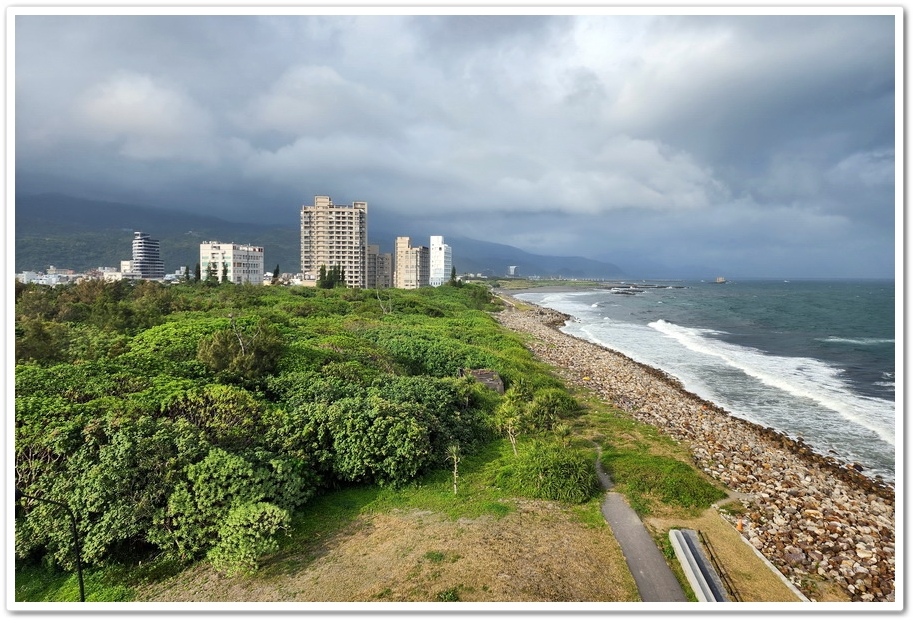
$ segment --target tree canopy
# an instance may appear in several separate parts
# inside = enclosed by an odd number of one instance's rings
[[[251,286],[209,287],[207,283],[99,282],[54,287],[17,285],[15,308],[16,375],[15,438],[16,489],[28,495],[63,501],[73,510],[84,541],[83,554],[86,564],[103,565],[167,556],[183,562],[204,558],[229,574],[257,569],[258,560],[274,550],[292,515],[326,489],[352,485],[402,486],[441,466],[449,448],[459,445],[464,456],[503,433],[502,419],[516,417],[531,435],[550,428],[575,408],[550,372],[535,362],[516,336],[500,328],[486,312],[496,305],[483,286],[390,292],[390,308],[381,310],[373,290]],[[58,507],[22,499],[15,522],[17,561],[73,567],[71,535]],[[458,373],[461,369],[491,367],[516,389],[505,398]],[[343,277],[333,268],[324,275],[329,282]],[[207,280],[216,278],[211,264]]]

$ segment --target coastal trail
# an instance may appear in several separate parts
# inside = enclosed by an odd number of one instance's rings
[[[800,440],[794,440],[776,431],[732,416],[723,409],[685,390],[678,380],[663,372],[630,359],[618,352],[568,335],[558,329],[571,319],[567,315],[498,293],[506,308],[493,316],[502,326],[526,336],[527,347],[537,358],[554,367],[557,374],[572,386],[584,388],[637,421],[649,425],[681,444],[689,453],[695,465],[713,479],[739,495],[745,511],[728,517],[734,530],[809,599],[816,601],[895,601],[895,514],[896,498],[893,486],[871,479],[836,460],[816,454]]]
[[[635,580],[642,602],[679,602],[688,600],[677,579],[637,514],[629,505],[621,494],[611,491],[613,483],[601,465],[600,456],[600,446],[598,446],[598,457],[596,461],[596,469],[600,483],[606,494],[601,510],[621,548],[628,567]]]

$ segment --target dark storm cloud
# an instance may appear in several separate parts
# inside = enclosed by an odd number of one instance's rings
[[[18,16],[16,20],[16,178],[19,192],[51,190],[198,210],[245,221],[256,204],[260,217],[295,225],[297,207],[319,193],[340,201],[367,200],[377,219],[423,219],[443,233],[495,240],[542,252],[606,257],[654,255],[674,265],[705,262],[758,274],[892,274],[894,255],[894,24],[892,16],[524,16],[189,16]],[[842,248],[858,250],[854,268]]]

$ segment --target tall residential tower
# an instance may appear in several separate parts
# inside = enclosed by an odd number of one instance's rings
[[[348,287],[367,287],[367,202],[355,202],[351,205],[334,205],[329,196],[315,196],[314,205],[301,207],[301,271],[307,279],[317,279],[322,265],[329,269],[338,265],[343,271],[344,279]]]
[[[140,232],[134,232],[134,238],[132,242],[132,255],[131,272],[143,279],[158,280],[163,279],[165,275],[164,264],[160,257],[160,245],[159,240],[151,239],[148,233]]]
[[[450,246],[444,242],[444,236],[430,236],[430,264],[429,285],[434,286],[440,286],[448,282],[451,277],[452,265],[452,250]]]

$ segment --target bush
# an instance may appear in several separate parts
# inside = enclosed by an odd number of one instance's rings
[[[593,461],[590,457],[577,450],[553,443],[537,440],[522,448],[516,460],[502,472],[499,479],[523,496],[575,503],[582,503],[591,498],[598,490],[598,480]]]
[[[218,330],[210,336],[202,338],[198,344],[197,359],[226,380],[249,381],[258,381],[264,376],[274,372],[283,355],[284,341],[277,329],[262,319],[254,329],[246,329],[233,320],[230,327]]]
[[[236,507],[231,510],[219,531],[219,543],[207,553],[207,557],[216,568],[228,575],[234,575],[240,573],[252,573],[258,569],[260,559],[279,550],[278,540],[273,536],[279,531],[289,529],[290,513],[269,503],[255,503]]]
[[[397,403],[374,397],[364,399],[343,399],[330,406],[327,410],[319,412],[323,419],[316,428],[316,434],[330,438],[333,449],[333,470],[335,475],[343,481],[392,485],[403,485],[411,480],[430,464],[432,453],[430,438],[430,416],[421,405],[409,403]]]
[[[179,484],[168,500],[167,507],[157,512],[150,540],[162,549],[176,553],[183,559],[193,559],[199,554],[221,544],[227,535],[234,535],[217,556],[230,560],[238,556],[239,551],[261,551],[260,546],[252,550],[239,539],[253,537],[245,526],[260,513],[265,516],[268,530],[281,509],[278,504],[302,502],[314,492],[317,479],[296,462],[269,462],[270,456],[264,453],[243,456],[232,454],[215,447],[203,460],[187,467],[187,481]],[[250,507],[248,511],[238,511],[242,507]]]
[[[546,431],[553,430],[563,419],[574,416],[581,409],[576,401],[566,390],[550,388],[538,390],[535,394],[532,401],[526,411],[523,424],[530,429],[536,431]]]

